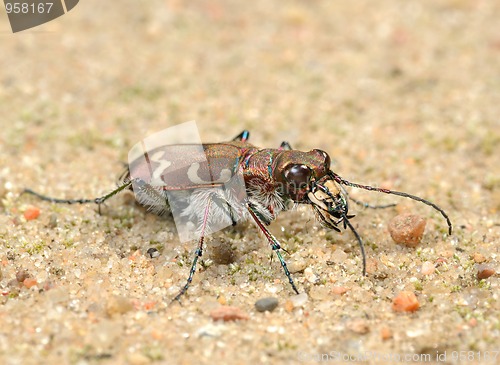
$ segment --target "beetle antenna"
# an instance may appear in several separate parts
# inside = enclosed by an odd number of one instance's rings
[[[445,211],[441,208],[435,204],[429,201],[414,195],[403,192],[396,191],[388,189],[374,187],[372,186],[359,184],[348,181],[343,178],[332,171],[330,171],[330,176],[339,184],[371,191],[375,191],[404,197],[409,198],[413,200],[421,202],[433,208],[439,212],[445,219],[447,223],[449,229],[448,230],[449,235],[453,234],[452,233],[452,225],[451,221]]]
[[[345,214],[342,214],[342,219],[345,225],[347,225],[351,230],[355,236],[358,242],[361,252],[362,256],[363,268],[363,276],[366,276],[366,256],[362,239],[353,226],[350,222],[348,218]]]
[[[352,197],[342,185],[339,185],[343,193],[352,201],[356,204],[360,206],[365,208],[376,209],[384,209],[396,206],[398,205],[394,203],[391,203],[383,205],[373,205],[359,200]]]

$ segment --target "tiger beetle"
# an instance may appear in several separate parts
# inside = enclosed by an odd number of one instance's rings
[[[373,206],[357,201],[349,196],[344,186],[395,195],[416,200],[437,210],[446,219],[449,234],[452,234],[452,223],[444,210],[428,200],[407,193],[350,182],[330,169],[331,160],[327,152],[317,149],[306,152],[295,150],[285,141],[276,149],[260,149],[248,143],[249,132],[245,130],[230,142],[206,144],[198,146],[206,159],[204,164],[199,162],[199,157],[183,144],[160,146],[131,162],[122,176],[118,187],[104,196],[93,199],[58,199],[45,196],[27,188],[23,191],[46,201],[57,203],[96,203],[99,207],[107,200],[125,189],[133,189],[138,203],[159,215],[171,212],[174,204],[179,209],[182,215],[198,222],[198,244],[186,283],[173,300],[178,300],[187,291],[195,273],[198,260],[202,255],[205,236],[211,233],[210,227],[213,221],[226,221],[226,226],[250,217],[266,238],[277,257],[294,292],[299,293],[281,253],[282,248],[276,238],[266,227],[276,219],[279,213],[299,204],[307,204],[311,206],[322,226],[339,232],[348,228],[352,231],[360,248],[362,259],[362,275],[366,276],[366,257],[362,239],[349,220],[355,216],[349,214],[348,199],[365,207],[382,208],[395,205]],[[239,198],[231,194],[221,194],[213,191],[237,175],[242,176],[244,196]],[[187,198],[183,193],[196,189],[197,194]],[[173,193],[181,194],[179,199],[171,199]],[[164,173],[172,168],[175,174]]]

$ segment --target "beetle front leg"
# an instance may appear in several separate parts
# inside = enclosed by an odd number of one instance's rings
[[[287,277],[295,293],[300,294],[296,287],[290,273],[288,269],[285,261],[282,256],[280,251],[282,249],[277,239],[272,235],[258,216],[257,212],[255,211],[255,207],[250,203],[248,203],[247,206],[250,214],[254,220],[257,225],[266,237],[268,240],[271,247],[276,254]]]

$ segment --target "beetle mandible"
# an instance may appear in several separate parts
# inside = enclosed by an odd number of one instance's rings
[[[118,187],[106,195],[93,199],[62,199],[52,198],[27,189],[23,191],[44,200],[56,203],[75,204],[94,203],[99,206],[107,200],[122,191],[133,187],[138,203],[149,208],[152,212],[161,215],[170,211],[169,193],[196,189],[199,193],[184,202],[182,214],[193,218],[201,223],[198,244],[186,283],[173,300],[178,300],[187,290],[196,271],[197,261],[202,255],[205,236],[210,233],[210,219],[230,219],[234,225],[236,221],[231,212],[238,208],[243,217],[252,219],[268,241],[272,249],[276,254],[294,292],[299,293],[281,253],[282,249],[278,241],[266,226],[276,219],[279,213],[297,204],[307,204],[311,206],[323,227],[338,231],[349,228],[353,232],[362,253],[363,275],[366,275],[366,257],[362,239],[350,221],[348,199],[368,207],[369,205],[357,201],[349,196],[343,186],[352,187],[410,198],[430,206],[442,214],[447,223],[449,235],[452,233],[452,223],[444,210],[432,202],[408,193],[349,182],[330,169],[331,160],[327,152],[317,149],[306,152],[291,149],[290,143],[284,142],[276,149],[259,149],[248,142],[249,132],[245,130],[229,142],[206,144],[202,144],[202,151],[208,163],[200,165],[198,157],[191,153],[182,153],[184,145],[168,145],[146,152],[151,156],[160,156],[169,152],[175,152],[184,169],[177,169],[175,175],[163,174],[164,170],[173,162],[154,165],[150,158],[132,161],[122,177]],[[220,186],[236,174],[242,174],[247,197],[242,200],[215,193],[213,188]],[[230,213],[220,218],[224,209]],[[214,171],[218,172],[216,177],[212,176]]]

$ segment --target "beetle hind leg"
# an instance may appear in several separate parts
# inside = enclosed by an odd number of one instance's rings
[[[204,212],[203,221],[200,233],[200,237],[198,243],[198,247],[195,252],[195,256],[193,260],[188,278],[185,284],[171,302],[178,301],[180,304],[180,298],[185,294],[189,287],[192,282],[194,275],[196,272],[196,268],[198,259],[202,257],[204,240],[206,232],[207,224],[208,224],[210,207],[212,201],[209,199],[205,208]]]
[[[201,236],[199,240],[198,248],[195,252],[195,256],[192,263],[188,278],[185,284],[171,302],[178,301],[180,304],[180,298],[185,294],[189,287],[192,282],[194,275],[196,272],[196,268],[198,260],[198,259],[202,257],[203,251],[204,236]]]
[[[90,199],[83,198],[79,199],[63,199],[55,198],[43,195],[34,191],[30,189],[24,189],[21,194],[29,194],[34,196],[42,200],[47,201],[54,203],[61,204],[81,204],[94,203],[98,205],[99,214],[101,214],[101,205],[107,200],[120,192],[125,189],[131,186],[132,182],[129,180],[124,182],[115,189],[107,194],[98,198]]]

